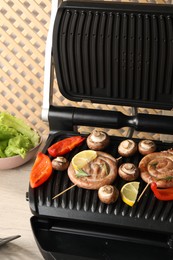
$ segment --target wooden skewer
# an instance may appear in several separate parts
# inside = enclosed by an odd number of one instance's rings
[[[52,200],[60,196],[66,192],[67,191],[71,189],[77,185],[75,184],[73,184],[73,185],[64,190],[58,194],[53,197]]]
[[[119,161],[119,160],[123,158],[121,157],[123,156],[119,157],[115,160]]]
[[[148,182],[147,184],[141,193],[137,200],[138,203],[139,201],[143,195],[150,184],[152,182]]]

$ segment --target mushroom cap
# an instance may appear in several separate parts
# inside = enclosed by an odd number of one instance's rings
[[[67,169],[69,165],[69,162],[65,157],[59,156],[57,157],[56,158],[52,160],[52,165],[53,169],[61,171],[63,171]]]
[[[86,141],[89,148],[96,151],[100,151],[106,148],[109,144],[110,143],[110,139],[107,133],[103,132],[104,131],[93,130],[89,136],[88,136]]]
[[[125,139],[127,140],[124,140],[119,144],[118,148],[118,152],[121,156],[128,157],[133,155],[137,150],[137,145],[134,141],[130,139]]]
[[[137,167],[132,163],[124,163],[122,164],[121,164],[118,170],[119,176],[123,179],[127,181],[132,181],[136,180],[139,176],[139,171],[138,167]]]
[[[155,152],[156,148],[156,145],[154,141],[150,140],[141,140],[138,145],[138,149],[141,154],[144,155],[151,154],[149,153]]]
[[[119,191],[118,190],[115,186],[111,185],[105,185],[101,187],[100,187],[98,191],[98,196],[101,202],[106,203],[104,204],[109,204],[114,203],[117,199],[119,195]]]

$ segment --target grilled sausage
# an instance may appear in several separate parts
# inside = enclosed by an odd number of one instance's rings
[[[173,187],[173,149],[168,149],[170,150],[159,152],[155,152],[147,155],[143,157],[139,164],[139,167],[141,178],[147,183],[152,181],[156,182],[157,186],[160,187],[164,188],[169,187]]]
[[[85,174],[79,176],[77,170],[73,168],[73,166],[71,162],[70,165],[68,169],[68,175],[71,181],[79,187],[87,189],[94,189],[92,190],[98,189],[102,186],[110,184],[112,184],[115,179],[116,179],[117,175],[117,161],[114,157],[107,153],[98,151],[96,158],[88,163],[81,169],[80,168],[80,173],[81,171]]]

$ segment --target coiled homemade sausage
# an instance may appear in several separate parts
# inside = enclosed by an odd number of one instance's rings
[[[166,188],[167,187],[173,187],[173,149],[170,149],[166,151],[156,152],[149,154],[143,157],[139,164],[139,168],[141,177],[146,183],[153,181],[156,182],[158,187]]]

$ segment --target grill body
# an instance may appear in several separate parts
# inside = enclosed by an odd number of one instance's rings
[[[157,109],[172,109],[173,71],[173,6],[161,5],[131,4],[107,2],[66,1],[59,5],[54,23],[53,36],[53,46],[51,50],[52,60],[62,95],[71,100],[78,101],[87,100],[98,103],[150,108]],[[45,259],[120,259],[162,259],[173,260],[173,209],[172,202],[163,202],[156,199],[149,188],[139,202],[135,204],[132,208],[123,203],[120,197],[117,202],[111,205],[106,205],[100,202],[97,195],[97,191],[87,190],[75,187],[56,199],[52,200],[55,195],[69,187],[71,183],[66,172],[54,172],[50,179],[40,187],[33,189],[29,186],[28,198],[32,213],[31,224],[36,241]],[[137,114],[129,117],[114,111],[102,111],[71,107],[56,107],[50,103],[48,117],[50,128],[50,134],[42,152],[47,153],[47,148],[54,143],[67,137],[80,134],[75,130],[75,125],[84,125],[117,129],[126,126],[141,131],[172,134],[173,128],[173,121],[172,117]],[[119,157],[117,147],[124,138],[111,136],[111,143],[105,151],[117,158]],[[88,149],[85,142],[81,146],[76,148],[67,155],[69,162],[75,154],[82,150]],[[132,162],[137,165],[142,157],[137,152],[132,158],[122,158],[122,162]],[[172,147],[172,143],[165,143],[157,141],[157,151],[167,150]],[[115,182],[116,186],[120,190],[125,181],[118,177]],[[140,179],[140,193],[146,184]],[[133,139],[138,143],[140,139]],[[50,92],[44,95],[50,96]]]

